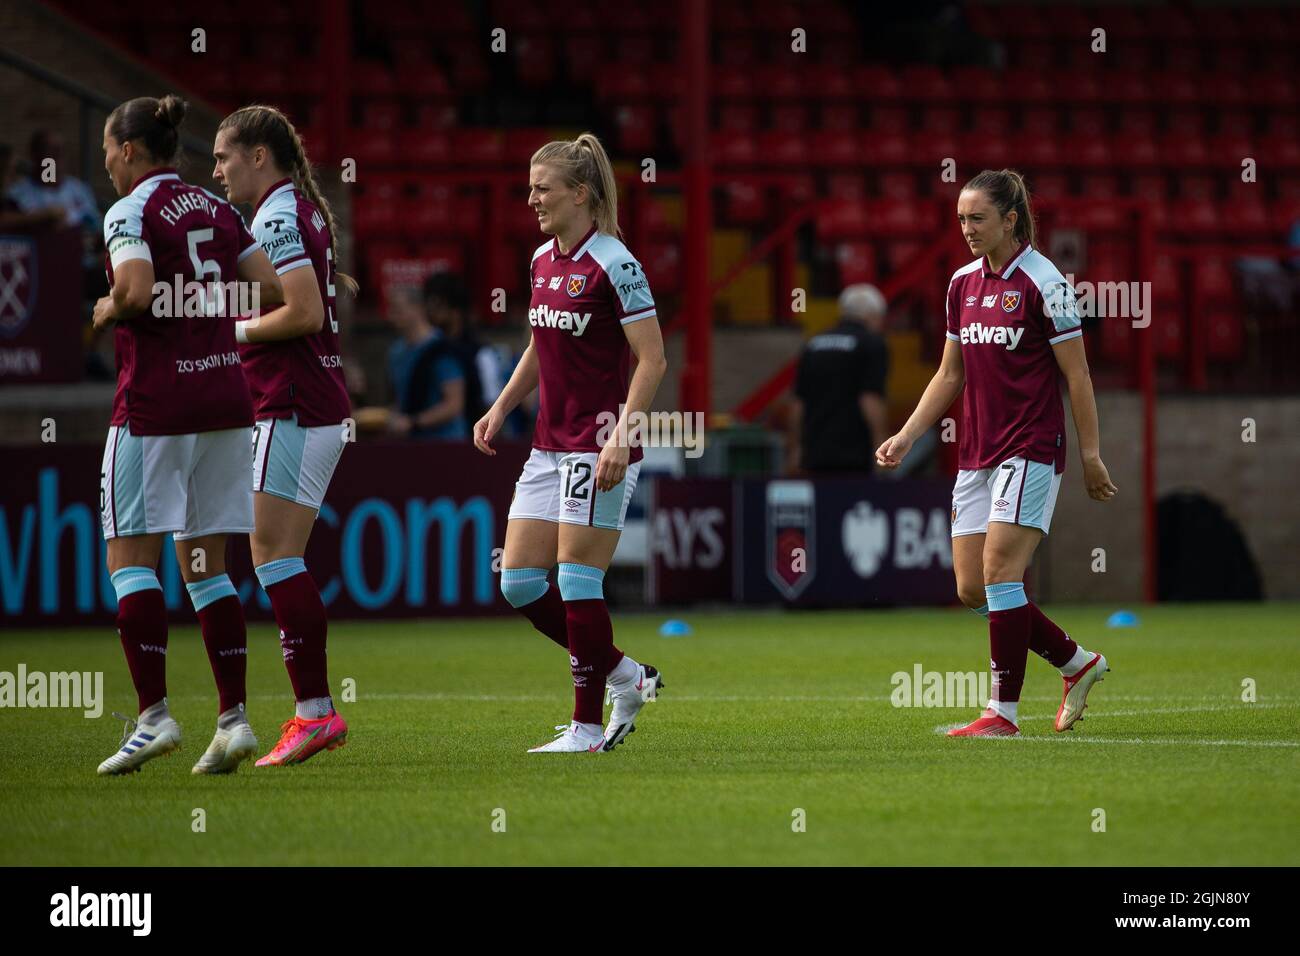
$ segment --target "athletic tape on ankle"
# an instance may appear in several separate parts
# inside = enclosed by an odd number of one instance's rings
[[[140,591],[152,589],[162,590],[154,569],[140,566],[133,566],[120,569],[111,575],[111,581],[119,601],[129,595]]]
[[[295,575],[306,572],[305,563],[302,558],[286,558],[275,560],[259,566],[255,568],[255,572],[261,586],[265,589]]]
[[[603,599],[603,584],[604,572],[594,567],[573,563],[560,563],[558,577],[561,596],[564,601]]]
[[[186,587],[196,612],[201,610],[214,602],[230,596],[237,596],[237,593],[227,574],[223,574],[199,582],[187,583]]]
[[[549,588],[546,570],[538,568],[503,568],[500,587],[503,595],[511,606],[517,608],[527,605],[541,598]]]
[[[1011,610],[1028,604],[1027,598],[1024,592],[1024,585],[1020,582],[1008,582],[987,585],[985,589],[988,602],[988,608],[989,612]]]

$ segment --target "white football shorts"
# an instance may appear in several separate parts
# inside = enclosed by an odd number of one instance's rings
[[[253,491],[267,493],[319,511],[329,484],[345,445],[343,424],[308,427],[299,426],[296,415],[290,418],[258,420],[253,428]]]
[[[1014,457],[993,468],[959,471],[953,491],[952,506],[952,536],[986,533],[989,521],[997,521],[1037,528],[1047,535],[1062,478],[1053,465],[1027,461],[1022,457]]]
[[[517,482],[508,517],[538,519],[622,531],[628,506],[636,484],[641,462],[629,463],[624,479],[612,489],[603,492],[596,489],[595,474],[598,452],[552,452],[534,448]]]
[[[113,426],[109,429],[101,470],[101,521],[105,538],[173,532],[177,541],[212,534],[250,533],[253,529],[253,502],[247,479],[252,460],[248,428],[176,435],[140,436],[130,434],[129,426]]]

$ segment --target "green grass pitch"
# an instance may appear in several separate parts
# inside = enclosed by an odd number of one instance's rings
[[[890,703],[891,674],[912,669],[978,671],[988,666],[986,629],[965,610],[787,613],[689,613],[693,636],[658,637],[661,615],[615,614],[616,641],[635,657],[660,667],[668,687],[643,713],[636,733],[612,755],[529,755],[570,714],[571,688],[565,656],[520,619],[335,623],[330,632],[331,686],[353,678],[357,699],[338,705],[352,728],[347,746],[292,768],[241,769],[223,778],[191,776],[189,769],[209,742],[217,710],[211,676],[196,628],[173,628],[169,653],[169,700],[185,732],[184,749],[123,778],[98,778],[95,766],[117,748],[121,727],[110,711],[134,712],[134,695],[113,629],[0,633],[0,671],[104,671],[104,716],[94,721],[68,709],[0,709],[0,865],[618,864],[1293,865],[1300,863],[1300,608],[1278,604],[1146,607],[1136,629],[1107,630],[1102,608],[1054,607],[1047,610],[1087,647],[1105,652],[1115,672],[1094,690],[1087,717],[1070,735],[1052,733],[1060,677],[1032,653],[1021,708],[1023,739],[953,740],[935,730],[976,717],[975,709],[897,708]],[[291,710],[291,695],[272,626],[250,627],[249,715],[265,754]],[[1255,681],[1257,701],[1242,702],[1244,679]],[[199,807],[207,816],[204,833],[191,827]]]

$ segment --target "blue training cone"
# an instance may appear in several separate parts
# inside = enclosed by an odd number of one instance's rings
[[[1137,627],[1139,623],[1137,616],[1133,612],[1126,610],[1119,610],[1110,615],[1107,621],[1107,626],[1111,628]]]
[[[671,619],[664,622],[659,629],[659,633],[661,637],[677,637],[688,636],[692,633],[692,629],[685,621],[678,619]]]

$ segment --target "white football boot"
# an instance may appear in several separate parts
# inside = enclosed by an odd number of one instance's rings
[[[114,716],[126,722],[120,749],[98,766],[99,775],[115,775],[137,772],[144,763],[154,758],[181,749],[181,727],[172,717],[166,716],[154,724],[140,722],[115,711]]]
[[[646,664],[637,664],[638,672],[636,679],[618,686],[611,683],[609,693],[612,709],[604,735],[606,752],[612,750],[627,738],[628,734],[635,731],[635,719],[645,704],[656,699],[658,690],[664,686],[662,677],[654,666]]]
[[[575,721],[567,725],[557,725],[555,739],[548,743],[529,749],[528,753],[598,753],[605,749],[605,738],[598,732],[591,734]]]
[[[256,754],[258,747],[258,742],[246,718],[227,728],[218,728],[208,748],[192,769],[192,774],[226,774],[235,771],[240,763]]]
[[[1063,678],[1063,692],[1062,701],[1057,713],[1054,726],[1057,732],[1063,732],[1070,729],[1076,722],[1082,719],[1088,694],[1095,684],[1102,682],[1106,673],[1110,670],[1106,658],[1099,653],[1094,652],[1094,657],[1078,673],[1071,677]]]

